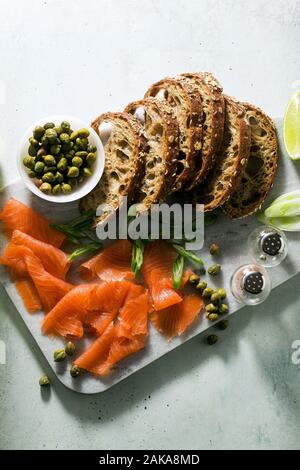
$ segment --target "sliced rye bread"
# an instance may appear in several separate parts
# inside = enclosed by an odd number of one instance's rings
[[[242,103],[246,111],[246,116],[251,128],[251,143],[250,156],[247,164],[242,173],[240,183],[224,206],[223,207],[224,212],[234,219],[245,217],[250,215],[259,209],[269,192],[273,184],[276,173],[278,161],[278,145],[275,126],[272,120],[260,109],[248,103]]]
[[[119,208],[123,201],[125,196],[132,202],[136,188],[141,182],[143,177],[146,145],[146,140],[143,134],[143,129],[139,121],[130,114],[124,113],[106,113],[101,115],[93,121],[92,126],[100,137],[104,146],[105,154],[105,165],[104,172],[100,181],[93,191],[80,201],[80,210],[96,209],[101,204],[108,204],[115,212]],[[111,213],[108,211],[96,219],[96,224],[104,222]]]
[[[128,104],[124,111],[138,117],[143,124],[144,132],[147,142],[147,151],[145,157],[145,171],[143,180],[140,186],[136,200],[140,203],[137,208],[137,212],[141,213],[149,209],[152,204],[161,202],[165,200],[167,196],[175,191],[176,172],[179,149],[179,129],[177,119],[172,109],[166,102],[158,100],[157,98],[149,97],[149,98]]]
[[[222,87],[212,74],[207,72],[201,72],[197,73],[185,73],[179,76],[185,79],[197,89],[200,95],[202,104],[202,154],[202,160],[196,176],[192,175],[190,180],[186,186],[187,190],[201,183],[213,166],[215,157],[222,143],[224,128],[224,108],[225,106]]]
[[[250,151],[251,132],[250,127],[245,117],[245,108],[231,97],[225,96],[225,125],[224,136],[221,148],[216,157],[214,166],[209,174],[203,183],[194,189],[193,200],[200,204],[204,204],[204,211],[211,211],[223,204],[228,199],[239,183],[242,172],[247,163]]]
[[[202,144],[202,107],[200,94],[196,87],[192,85],[186,80],[181,80],[177,78],[166,77],[151,86],[145,94],[145,98],[150,96],[165,100],[173,109],[178,121],[179,129],[179,156],[177,164],[175,187],[178,191],[182,186],[194,173],[196,168],[201,168],[202,158],[202,154],[201,150]]]

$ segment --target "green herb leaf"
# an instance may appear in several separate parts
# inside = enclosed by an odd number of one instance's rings
[[[178,255],[176,259],[173,264],[172,272],[173,284],[174,289],[180,289],[182,284],[184,271],[184,258],[182,255]]]
[[[199,265],[204,266],[204,264],[203,260],[194,253],[195,252],[187,251],[185,248],[178,244],[174,243],[172,243],[173,246],[176,251],[185,258],[190,260]]]
[[[143,261],[144,249],[144,245],[143,240],[139,239],[137,240],[133,240],[132,243],[132,251],[131,268],[135,275],[136,277],[140,272],[142,267]]]
[[[101,243],[95,244],[89,244],[76,249],[69,257],[69,261],[72,261],[78,257],[88,253],[95,253],[101,250],[102,246],[102,244]]]

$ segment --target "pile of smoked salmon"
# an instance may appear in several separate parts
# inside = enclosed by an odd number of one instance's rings
[[[142,349],[146,343],[149,332],[149,319],[158,331],[170,339],[185,332],[198,316],[204,304],[200,295],[187,293],[184,288],[190,273],[186,270],[181,291],[174,290],[172,280],[172,266],[177,254],[167,242],[157,241],[146,244],[141,278],[136,279],[131,269],[131,243],[127,240],[119,240],[111,244],[80,266],[79,270],[83,283],[76,285],[69,283],[67,279],[71,264],[68,253],[64,252],[61,247],[65,241],[65,236],[50,226],[48,221],[30,208],[15,199],[10,199],[5,205],[0,213],[3,229],[9,240],[0,257],[0,263],[7,267],[26,308],[29,313],[45,311],[41,324],[42,333],[51,336],[56,335],[65,338],[80,339],[86,334],[92,335],[94,341],[82,355],[75,360],[76,365],[98,376],[106,376],[113,366],[127,356]]]

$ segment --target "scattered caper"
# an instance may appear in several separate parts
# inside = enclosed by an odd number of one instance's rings
[[[54,156],[49,154],[44,157],[44,163],[48,166],[52,166],[56,165],[56,161],[54,157]]]
[[[213,256],[219,254],[220,249],[218,245],[216,243],[212,243],[210,247],[210,254]]]
[[[41,144],[45,147],[47,147],[47,146],[49,143],[48,138],[44,135],[41,140]]]
[[[70,142],[70,138],[69,134],[65,133],[61,133],[60,136],[60,141],[63,143],[68,143]]]
[[[219,264],[215,264],[211,266],[208,269],[208,274],[214,276],[218,274],[219,274],[219,273],[221,269],[221,265]]]
[[[65,171],[68,165],[68,160],[64,157],[60,159],[57,165],[57,167],[58,171],[62,172]]]
[[[76,139],[76,144],[78,148],[82,150],[86,150],[88,143],[88,142],[87,138],[83,137],[82,138],[78,137]]]
[[[33,137],[30,137],[29,139],[29,143],[34,147],[39,147],[39,143],[38,140]]]
[[[33,157],[29,156],[28,156],[24,158],[23,161],[24,166],[30,169],[33,169],[35,165],[35,159]]]
[[[75,153],[75,155],[81,158],[86,158],[88,154],[88,152],[84,151],[79,151]]]
[[[55,182],[60,183],[62,183],[64,178],[62,174],[63,173],[61,173],[57,171],[55,174]]]
[[[34,171],[37,173],[42,173],[44,170],[45,166],[43,162],[39,161],[35,164],[34,169]]]
[[[73,157],[72,161],[72,165],[76,167],[81,167],[83,163],[83,161],[81,157],[77,156]]]
[[[223,320],[219,322],[218,321],[217,327],[221,330],[223,330],[227,329],[228,325],[229,325],[229,321],[227,320]]]
[[[70,370],[70,375],[74,378],[75,378],[80,374],[81,370],[76,364],[73,364]]]
[[[79,169],[77,167],[73,166],[69,168],[67,175],[70,178],[77,178],[79,175]]]
[[[203,293],[204,291],[207,287],[207,283],[204,281],[200,281],[197,285],[196,287],[198,291],[199,289],[200,293]]]
[[[204,298],[211,298],[211,296],[214,292],[212,288],[206,287],[208,288],[205,288],[202,294]]]
[[[211,296],[211,301],[212,303],[216,303],[219,302],[219,301],[221,298],[220,294],[218,292],[214,292]]]
[[[72,189],[71,185],[67,184],[68,183],[63,183],[61,186],[62,192],[65,194],[67,194],[71,192],[72,190]]]
[[[51,154],[56,155],[58,155],[59,154],[61,150],[61,146],[57,144],[54,144],[50,146],[50,150]]]
[[[78,138],[78,131],[75,131],[71,133],[70,138],[73,142],[74,141]]]
[[[43,126],[45,130],[50,129],[55,127],[55,124],[53,122],[49,122],[45,124],[43,125],[45,126]]]
[[[58,136],[61,136],[59,135],[63,132],[61,127],[60,126],[56,126],[53,128]]]
[[[219,294],[220,298],[221,299],[225,299],[227,295],[226,292],[227,291],[223,288],[219,288],[215,291]]]
[[[48,182],[43,182],[39,187],[40,191],[41,191],[46,194],[51,194],[52,192],[52,188],[51,184],[47,183]]]
[[[209,313],[207,318],[211,321],[215,321],[218,320],[219,316],[217,313]]]
[[[60,126],[62,130],[64,133],[68,133],[70,130],[70,123],[66,121],[62,121]]]
[[[48,172],[43,175],[42,179],[44,182],[53,183],[55,181],[55,177],[53,173],[52,172]]]
[[[200,278],[200,276],[196,274],[192,274],[189,278],[190,285],[191,284],[197,284],[199,282]]]
[[[50,385],[50,381],[47,375],[43,375],[39,380],[39,385],[42,387],[48,386]]]
[[[218,336],[216,335],[210,335],[207,337],[207,341],[208,345],[214,345],[218,340]]]
[[[83,129],[80,129],[77,131],[78,137],[83,138],[87,138],[90,134],[89,130],[85,128],[81,128]]]
[[[54,360],[55,362],[59,362],[63,361],[66,357],[66,353],[64,349],[59,349],[55,350],[53,354]]]
[[[227,314],[229,310],[229,308],[227,304],[223,303],[219,306],[218,310],[220,314]]]
[[[47,155],[47,150],[44,148],[40,148],[37,153],[37,157],[40,158],[45,157],[43,156]]]
[[[206,312],[210,313],[214,313],[218,312],[218,307],[211,303],[205,306],[205,308]]]
[[[94,164],[96,160],[96,154],[94,153],[89,153],[86,158],[87,163],[90,165]]]
[[[37,155],[37,148],[31,144],[30,143],[28,150],[28,154],[33,157]]]
[[[59,184],[57,184],[53,187],[52,192],[54,195],[62,193],[61,192],[61,185]]]
[[[91,144],[87,146],[87,152],[90,153],[96,153],[97,151],[97,147],[93,145],[91,145]]]
[[[56,131],[55,130],[51,128],[47,128],[45,132],[45,136],[48,140],[49,143],[52,144],[56,143],[57,135]]]
[[[29,171],[28,174],[29,177],[32,178],[36,178],[37,176],[37,174],[33,171]]]
[[[87,177],[93,176],[92,175],[92,171],[88,168],[84,167],[82,171],[83,171],[83,175]]]
[[[66,344],[65,349],[65,351],[67,355],[72,356],[74,353],[76,348],[74,343],[70,341]]]
[[[33,134],[34,138],[38,140],[39,142],[43,136],[45,132],[45,131],[44,127],[40,126],[36,126],[34,130],[33,129]]]

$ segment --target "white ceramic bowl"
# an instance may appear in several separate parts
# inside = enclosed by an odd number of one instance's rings
[[[17,154],[17,165],[21,177],[28,189],[37,196],[45,200],[58,203],[63,203],[72,202],[81,199],[91,191],[92,191],[99,181],[104,171],[105,157],[105,152],[101,140],[97,134],[89,125],[73,116],[57,115],[53,115],[41,119],[32,125],[25,133],[20,144]],[[93,145],[97,147],[97,158],[92,168],[93,172],[92,176],[88,177],[69,194],[48,195],[41,192],[34,182],[28,175],[27,170],[23,163],[23,159],[28,153],[29,142],[28,140],[33,134],[33,130],[36,126],[43,125],[48,122],[52,122],[58,125],[63,121],[67,121],[70,122],[72,129],[77,130],[81,128],[86,128],[90,131],[89,142]]]

